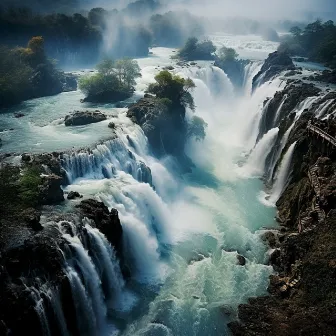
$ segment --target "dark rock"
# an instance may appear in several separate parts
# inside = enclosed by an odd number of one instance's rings
[[[83,102],[100,103],[114,103],[125,100],[131,97],[133,93],[132,92],[120,91],[111,90],[107,91],[104,91],[97,94],[93,94],[89,95],[83,99]]]
[[[217,68],[218,67],[224,71],[230,79],[234,86],[239,89],[243,87],[245,74],[245,66],[251,62],[247,60],[226,60],[216,59],[216,60],[214,64]]]
[[[268,242],[268,243],[271,248],[275,248],[277,244],[277,240],[276,236],[273,232],[269,231],[265,233],[264,233],[261,238],[265,241]]]
[[[71,115],[67,115],[64,120],[65,122],[65,126],[77,126],[86,125],[88,124],[100,122],[106,120],[106,115],[100,112],[82,111],[77,111]]]
[[[68,200],[72,200],[77,198],[81,198],[84,197],[77,192],[77,191],[70,191],[67,197]]]
[[[244,256],[238,254],[237,257],[237,259],[238,265],[243,266],[247,265],[246,264],[246,260]]]
[[[271,53],[265,61],[261,69],[257,75],[253,78],[253,82],[252,87],[254,91],[257,86],[262,84],[270,80],[282,72],[286,70],[295,70],[295,65],[290,57],[287,53],[275,51],[275,52]]]
[[[47,205],[51,205],[60,203],[64,201],[64,195],[63,191],[61,187],[62,183],[62,177],[59,176],[54,174],[52,174],[44,177],[43,176],[42,185],[39,186],[39,199],[40,204]]]
[[[94,221],[96,226],[106,237],[115,249],[120,256],[122,249],[122,227],[118,216],[118,212],[116,209],[112,209],[110,212],[105,204],[92,199],[82,201],[77,207],[81,210],[82,215]]]
[[[336,70],[325,70],[321,73],[316,75],[309,76],[309,80],[321,82],[332,84],[336,84]]]
[[[27,162],[31,161],[31,156],[28,154],[22,154],[21,157],[22,161]]]
[[[64,73],[62,79],[62,85],[63,83],[62,91],[65,92],[76,91],[77,89],[77,76],[74,75],[70,73]]]
[[[14,117],[16,118],[20,118],[26,116],[22,113],[14,113]]]
[[[40,218],[41,214],[36,210],[32,208],[28,208],[21,213],[21,215],[23,219],[29,226],[31,228],[35,231],[39,231],[43,230],[43,226],[40,223]]]
[[[114,122],[110,122],[108,125],[109,128],[114,129],[116,128],[116,126]]]
[[[183,156],[184,152],[184,146],[186,139],[186,126],[179,116],[179,113],[175,113],[168,117],[169,113],[168,114],[169,109],[161,100],[153,97],[150,97],[141,99],[135,104],[130,107],[126,115],[134,122],[140,125],[146,135],[155,155],[160,156],[168,154],[176,156]],[[181,114],[184,115],[185,111],[183,107],[183,112],[181,109]]]

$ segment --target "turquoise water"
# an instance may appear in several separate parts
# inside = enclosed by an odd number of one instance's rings
[[[207,136],[204,142],[189,142],[186,150],[197,167],[191,175],[179,177],[172,167],[170,158],[160,161],[150,155],[145,137],[141,130],[127,118],[125,109],[117,109],[110,105],[100,106],[83,105],[78,101],[83,97],[79,91],[29,101],[0,115],[1,128],[14,129],[0,134],[4,144],[0,151],[21,152],[32,152],[52,151],[91,146],[113,136],[112,130],[107,127],[111,119],[117,124],[116,133],[124,149],[133,152],[136,160],[144,162],[151,168],[155,190],[145,183],[139,182],[126,172],[117,169],[112,179],[103,177],[100,172],[92,172],[75,180],[66,190],[77,190],[86,198],[94,197],[117,209],[123,226],[126,254],[132,269],[132,278],[127,285],[128,293],[121,302],[121,308],[108,310],[112,330],[118,329],[117,335],[183,335],[187,336],[228,335],[227,322],[235,318],[238,305],[250,297],[265,294],[272,268],[266,265],[268,250],[260,238],[262,227],[274,227],[275,209],[261,204],[258,198],[263,185],[260,179],[243,175],[237,163],[243,164],[246,153],[254,147],[252,136],[246,133],[260,113],[264,99],[278,89],[276,85],[261,88],[252,98],[248,92],[246,97],[234,97],[232,85],[224,73],[205,64],[205,68],[176,69],[176,72],[197,78],[197,88],[194,93],[197,108],[196,113],[208,123]],[[171,50],[159,48],[151,58],[139,60],[143,75],[138,83],[136,95],[140,96],[159,69],[171,63]],[[100,123],[79,127],[64,127],[63,117],[73,110],[82,108],[98,109],[107,114],[108,120]],[[102,145],[97,153],[106,165],[114,164],[119,153],[105,150]],[[238,253],[246,258],[246,266],[240,266],[237,262]],[[132,148],[127,139],[126,134],[139,145],[137,149]],[[23,112],[25,116],[18,119],[13,117],[13,112]],[[75,203],[66,202],[65,207]],[[129,292],[132,299],[129,305]]]

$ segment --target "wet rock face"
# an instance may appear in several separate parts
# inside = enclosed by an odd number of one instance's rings
[[[159,157],[169,154],[178,157],[184,157],[184,147],[186,139],[187,128],[184,120],[185,110],[182,106],[176,106],[172,107],[173,111],[170,111],[166,105],[159,99],[147,95],[146,97],[140,100],[129,108],[127,115],[131,120],[141,126],[148,139],[150,145],[155,155]]]
[[[78,207],[82,215],[90,219],[94,222],[96,226],[106,237],[115,249],[118,255],[120,255],[122,251],[122,227],[119,219],[118,212],[115,208],[109,211],[107,207],[104,203],[92,199],[81,201]]]
[[[234,336],[253,336],[257,335],[278,336],[306,335],[329,336],[335,335],[336,325],[336,309],[335,305],[336,289],[336,201],[335,197],[336,165],[336,151],[334,147],[329,145],[318,136],[307,132],[307,126],[308,120],[312,119],[312,123],[332,135],[336,134],[336,121],[331,118],[327,121],[313,119],[313,115],[308,113],[302,115],[291,133],[285,151],[294,141],[298,141],[293,158],[290,182],[277,203],[278,211],[278,216],[286,229],[279,237],[279,243],[275,244],[271,236],[272,245],[277,247],[270,257],[270,262],[278,274],[271,276],[268,290],[271,296],[250,299],[248,304],[240,305],[238,317],[241,320],[228,324]],[[317,177],[319,188],[309,179],[308,174],[313,167]],[[316,208],[316,203],[326,216],[321,218]]]
[[[90,111],[76,111],[72,114],[66,116],[64,120],[65,124],[65,126],[78,126],[85,125],[93,123],[95,123],[103,121],[107,119],[105,114],[104,114],[99,111],[94,112]]]
[[[214,64],[214,66],[216,66],[223,70],[228,76],[236,88],[242,88],[244,83],[244,79],[245,69],[246,65],[251,61],[245,60],[228,60],[224,61],[219,59],[217,59]]]
[[[116,103],[127,99],[131,97],[133,92],[122,91],[110,90],[106,90],[96,94],[91,94],[86,97],[82,100],[82,102],[103,103]]]
[[[62,179],[60,176],[53,174],[43,177],[43,180],[42,185],[39,186],[39,199],[40,197],[39,203],[43,205],[51,205],[60,203],[64,201],[64,195],[63,191],[61,187],[62,183]]]
[[[294,81],[296,82],[287,84],[283,90],[276,92],[273,98],[265,103],[265,108],[260,122],[258,140],[260,140],[264,134],[274,127],[279,126],[280,122],[286,120],[290,113],[303,102],[306,98],[316,96],[322,91],[311,84],[304,83],[300,81]],[[287,129],[282,129],[283,134]],[[291,123],[288,123],[287,128],[289,127]]]
[[[265,61],[259,73],[253,78],[253,82],[252,87],[254,91],[257,86],[262,84],[270,80],[284,71],[289,70],[295,70],[295,66],[292,60],[287,53],[280,52],[276,51],[276,52],[269,54],[268,58]]]

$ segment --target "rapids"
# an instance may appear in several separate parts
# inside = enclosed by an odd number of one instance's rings
[[[174,159],[168,157],[160,161],[151,155],[144,132],[126,117],[126,110],[109,105],[99,106],[79,103],[81,92],[73,92],[26,102],[8,112],[22,112],[26,115],[19,119],[13,118],[11,113],[0,115],[0,120],[7,130],[3,131],[4,151],[26,152],[65,151],[63,163],[69,182],[64,191],[77,191],[86,198],[95,198],[118,210],[124,233],[124,257],[131,269],[132,279],[126,282],[122,277],[118,261],[103,235],[86,223],[85,227],[90,238],[89,245],[82,240],[79,233],[69,234],[59,229],[72,248],[66,254],[67,270],[78,315],[83,322],[79,329],[86,335],[192,335],[228,335],[227,322],[234,318],[237,307],[251,297],[265,294],[272,268],[266,265],[267,249],[260,237],[264,227],[274,227],[275,208],[263,205],[258,198],[263,186],[261,179],[268,150],[277,137],[278,129],[274,128],[256,144],[265,99],[271,97],[284,85],[279,78],[264,84],[251,93],[252,79],[260,67],[260,61],[246,67],[244,94],[237,96],[229,79],[223,71],[203,62],[201,66],[181,68],[174,63],[176,73],[193,79],[197,85],[193,94],[197,108],[195,113],[208,123],[206,139],[202,142],[190,141],[185,150],[197,166],[192,173],[182,177],[176,172]],[[142,70],[134,99],[143,95],[145,89],[159,70],[173,62],[170,58],[172,49],[154,48],[152,57],[138,60]],[[109,116],[108,120],[97,124],[80,127],[65,127],[61,119],[72,110],[84,108],[100,109]],[[274,197],[284,185],[288,173],[287,160],[277,175]],[[270,42],[256,59],[261,59],[276,47]],[[116,126],[116,139],[107,125],[112,119]],[[240,266],[237,262],[238,253],[246,258],[246,266]],[[89,257],[88,246],[94,247],[94,257]],[[257,53],[258,47],[253,47],[253,54]],[[192,112],[188,111],[187,118],[191,118]]]

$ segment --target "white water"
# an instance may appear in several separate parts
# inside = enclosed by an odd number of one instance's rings
[[[226,323],[228,319],[222,312],[222,308],[235,312],[239,304],[246,301],[248,297],[265,294],[272,268],[266,265],[266,248],[260,238],[260,227],[274,226],[274,209],[266,207],[258,201],[258,195],[263,185],[258,179],[243,178],[237,163],[241,161],[242,154],[250,152],[255,146],[264,101],[282,87],[281,81],[277,79],[258,88],[252,96],[250,90],[252,77],[258,67],[246,69],[245,97],[236,98],[230,81],[222,71],[205,63],[202,67],[176,68],[176,72],[193,78],[197,86],[193,94],[197,108],[195,113],[208,123],[207,136],[204,142],[189,141],[186,151],[198,167],[188,176],[178,176],[174,169],[174,159],[168,158],[159,161],[150,155],[145,137],[141,129],[125,117],[125,110],[104,106],[103,110],[109,112],[109,120],[91,127],[67,130],[74,138],[79,134],[97,139],[106,131],[113,132],[106,126],[111,120],[116,123],[117,138],[91,147],[95,149],[70,152],[64,155],[64,167],[71,183],[66,189],[78,191],[86,198],[95,198],[118,210],[123,229],[124,257],[131,270],[132,278],[129,284],[123,283],[118,262],[103,236],[89,225],[85,225],[93,252],[88,253],[89,246],[76,231],[73,236],[62,231],[64,237],[71,246],[67,269],[77,313],[80,318],[80,329],[85,335],[110,334],[118,329],[121,335],[165,334],[170,335],[215,335],[228,333]],[[173,62],[168,58],[172,51],[160,48],[153,57],[139,60],[143,76],[138,83],[136,94],[140,95],[160,68]],[[261,146],[265,148],[275,139],[277,131],[273,130],[256,149],[255,164],[259,153],[262,158],[258,168],[260,172],[264,161]],[[53,126],[56,138],[66,142],[63,125]],[[39,133],[44,150],[51,148],[51,144],[44,133]],[[247,266],[237,266],[237,253],[246,256]],[[24,144],[20,143],[20,150],[25,151]],[[80,201],[68,201],[68,206]],[[26,148],[30,148],[31,142],[27,141]],[[151,178],[146,166],[151,169]],[[193,115],[188,111],[188,119]]]
[[[283,158],[278,171],[269,201],[273,204],[275,204],[281,195],[281,194],[285,187],[290,173],[290,167],[292,160],[293,155],[295,148],[296,142],[294,142],[288,149],[286,153]]]
[[[271,151],[276,140],[279,132],[279,128],[274,128],[267,132],[254,148],[242,170],[243,174],[246,174],[251,177],[256,176],[262,176],[265,171],[265,162],[267,157]]]

